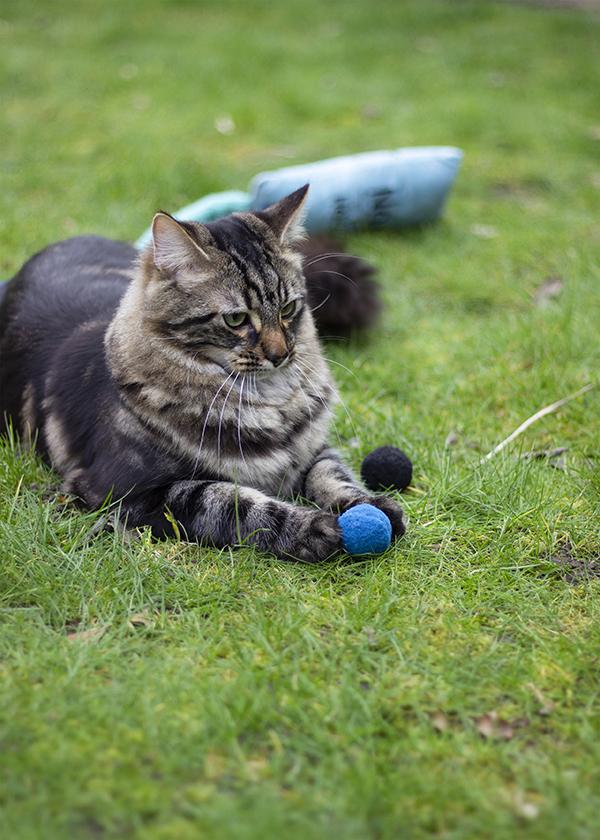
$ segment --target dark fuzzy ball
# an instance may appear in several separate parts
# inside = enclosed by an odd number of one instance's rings
[[[392,488],[402,492],[411,482],[413,469],[411,461],[403,451],[393,446],[387,445],[375,449],[364,458],[361,469],[361,476],[368,489],[375,491]]]
[[[301,245],[301,251],[304,257],[304,271],[307,285],[308,301],[321,338],[350,335],[373,326],[377,320],[381,307],[378,284],[375,279],[376,271],[374,266],[360,257],[345,253],[343,246],[339,241],[326,236],[313,236]]]

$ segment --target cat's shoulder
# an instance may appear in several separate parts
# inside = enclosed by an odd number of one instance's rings
[[[66,270],[73,271],[79,268],[100,269],[122,269],[131,267],[136,259],[137,251],[131,244],[94,235],[81,235],[50,244],[36,253],[26,262],[21,270],[20,274],[26,274],[42,272],[47,276],[57,271],[63,272]]]

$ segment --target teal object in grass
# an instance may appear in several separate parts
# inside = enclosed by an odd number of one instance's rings
[[[359,504],[349,509],[339,516],[338,521],[342,534],[343,547],[350,555],[379,554],[385,551],[391,545],[392,527],[389,518],[375,506],[368,504]]]
[[[417,147],[383,151],[373,151],[284,168],[258,174],[250,183],[250,192],[232,191],[211,194],[175,212],[175,217],[183,221],[209,222],[233,212],[264,209],[308,182],[310,187],[306,203],[306,228],[312,233],[370,228],[397,228],[434,221],[440,216],[463,157],[462,151],[454,147]],[[135,243],[138,248],[144,247],[151,239],[149,228]]]

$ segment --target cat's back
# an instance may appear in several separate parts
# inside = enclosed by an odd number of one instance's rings
[[[36,393],[41,397],[46,376],[59,349],[79,330],[85,329],[87,325],[108,326],[130,281],[130,273],[137,253],[131,245],[94,236],[81,236],[50,245],[29,259],[11,281],[5,284],[0,299],[0,429],[4,415],[16,422],[22,412],[24,391],[34,383]],[[98,353],[102,353],[102,340],[98,345]]]
[[[11,319],[20,318],[20,330],[30,325],[37,328],[42,321],[60,334],[67,325],[77,323],[106,314],[112,315],[130,280],[130,272],[137,253],[131,245],[94,236],[81,236],[52,244],[30,258],[5,288],[5,292],[0,302],[0,340],[11,327]]]

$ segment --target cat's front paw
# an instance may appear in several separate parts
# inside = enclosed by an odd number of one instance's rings
[[[337,515],[322,511],[311,511],[307,516],[300,527],[291,549],[286,552],[287,556],[308,563],[319,563],[332,557],[342,550],[342,537]]]
[[[377,508],[386,514],[392,525],[392,539],[398,539],[406,532],[406,522],[403,508],[395,501],[387,496],[365,496],[354,502],[348,507],[352,507],[358,504],[369,504]]]

